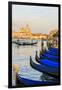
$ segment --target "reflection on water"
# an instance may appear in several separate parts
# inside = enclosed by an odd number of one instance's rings
[[[30,63],[30,56],[32,56],[32,59],[35,60],[35,55],[36,49],[38,51],[38,55],[39,55],[39,51],[41,48],[41,44],[40,46],[41,41],[37,41],[39,42],[35,45],[33,46],[17,46],[16,44],[12,44],[12,64],[18,64],[20,68],[19,72],[21,76],[26,78],[36,80],[40,80],[40,78],[42,74],[42,73],[35,70],[36,69],[31,68]],[[15,81],[13,69],[12,71],[12,84],[15,85]]]

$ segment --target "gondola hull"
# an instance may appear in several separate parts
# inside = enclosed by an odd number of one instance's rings
[[[55,59],[47,56],[46,54],[46,56],[42,55],[41,54],[39,58],[37,54],[35,55],[35,59],[38,63],[40,59],[41,60],[42,60],[46,59],[53,62],[58,62],[59,64],[59,59]]]
[[[44,53],[45,54],[40,55],[40,58],[43,58],[44,57],[48,59],[55,60],[59,60],[59,56],[56,56]]]
[[[30,62],[31,67],[41,72],[45,73],[54,77],[58,78],[59,70],[58,71],[59,68],[50,67],[46,65],[41,64],[37,64],[34,62],[33,61],[31,57]]]
[[[58,52],[54,52],[54,51],[49,50],[44,52],[46,54],[55,55],[53,56],[58,56]]]
[[[43,64],[47,66],[54,67],[55,68],[59,68],[59,62],[55,62],[47,59],[39,59],[35,61],[39,62],[37,63]]]
[[[58,84],[59,83],[57,79],[54,79],[54,82],[53,80],[47,81],[45,81],[33,80],[21,77],[19,74],[17,74],[16,79],[16,85],[19,86],[30,86],[43,85],[47,85],[54,84]]]
[[[49,48],[49,50],[54,52],[58,52],[58,48]]]
[[[19,45],[24,45],[22,46],[29,45],[33,45],[37,44],[37,42],[29,43],[22,43],[14,41],[12,43]]]

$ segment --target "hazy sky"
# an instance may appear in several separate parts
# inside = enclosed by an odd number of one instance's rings
[[[26,26],[28,24],[32,31],[32,32],[36,33],[34,32],[39,33],[47,33],[51,31],[49,30],[56,29],[57,28],[58,30],[58,7],[48,7],[44,6],[46,7],[42,6],[30,6],[24,5],[26,6],[22,5],[13,5],[12,8],[12,24],[13,26],[12,27],[14,31],[15,31],[19,30],[22,26]]]

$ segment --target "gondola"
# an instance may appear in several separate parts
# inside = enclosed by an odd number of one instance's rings
[[[55,48],[51,47],[50,49],[49,47],[49,50],[54,52],[58,52],[58,48]]]
[[[45,64],[44,65],[56,68],[59,68],[59,64],[60,63],[56,62],[46,59],[38,59],[40,60],[36,60],[41,64]]]
[[[59,62],[59,56],[56,57],[58,58],[54,58],[54,55],[49,54],[48,52],[48,54],[44,53],[47,55],[43,55],[43,54],[38,57],[37,52],[36,50],[35,60],[38,62],[40,60],[45,59],[55,62]]]
[[[59,56],[49,55],[51,54],[45,53],[43,54],[42,55],[41,53],[40,58],[45,57],[45,58],[53,60],[53,59],[58,60],[59,60]]]
[[[59,59],[58,53],[58,49],[54,48],[51,48],[47,51],[42,52],[44,53],[40,53],[40,58],[45,59],[43,58],[49,59],[54,61],[58,61]]]
[[[59,68],[59,64],[58,60],[54,59],[52,60],[45,57],[39,58],[37,54],[37,50],[36,52],[35,59],[38,63],[43,64],[47,66],[47,65],[51,67],[54,67]]]
[[[49,48],[48,50],[44,51],[42,51],[46,54],[50,54],[54,56],[58,56],[59,52],[60,51],[56,48]]]
[[[38,63],[43,64],[47,66],[54,67],[55,68],[59,68],[59,62],[57,60],[53,60],[45,58],[46,57],[42,58],[39,58],[36,54],[35,59]]]
[[[58,48],[52,47],[48,49],[52,50],[57,51],[58,51]]]
[[[54,56],[58,56],[58,52],[54,52],[54,51],[49,50],[44,52],[45,54],[49,54]]]
[[[34,62],[33,61],[31,57],[30,58],[30,63],[31,67],[41,72],[45,73],[54,77],[58,78],[58,77],[59,69],[58,71],[59,68],[50,67],[50,66],[38,63],[38,64]]]
[[[49,80],[44,81],[34,80],[29,79],[21,77],[19,74],[17,74],[16,79],[16,85],[19,86],[28,86],[41,85],[47,85],[54,84],[58,84],[59,83],[57,79]]]
[[[12,43],[19,45],[24,45],[22,46],[29,45],[34,45],[38,43],[36,42],[29,43],[25,42],[21,43],[22,42],[12,41]]]

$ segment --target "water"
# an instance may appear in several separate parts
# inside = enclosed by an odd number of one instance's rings
[[[35,52],[38,51],[38,56],[39,54],[39,52],[41,48],[41,42],[39,39],[38,42],[36,45],[32,46],[19,46],[15,44],[12,44],[12,64],[16,64],[19,65],[20,69],[19,72],[21,76],[28,79],[37,80],[42,80],[40,78],[42,74],[42,73],[34,69],[30,66],[30,56],[32,56],[32,59],[35,60]],[[15,77],[14,79],[15,75],[14,77],[14,72],[12,68],[12,85],[15,86],[16,85],[15,82]]]

